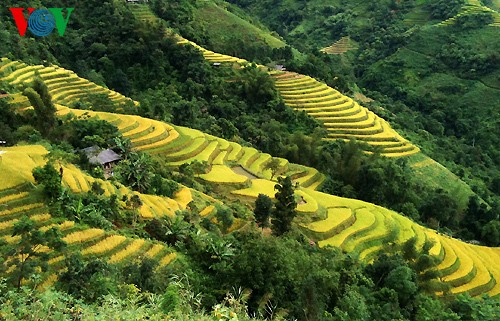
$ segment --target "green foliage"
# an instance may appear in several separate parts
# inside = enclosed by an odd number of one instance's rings
[[[260,227],[265,228],[269,226],[269,220],[272,210],[273,204],[272,199],[268,196],[263,194],[259,194],[255,202],[255,207],[254,211],[255,219],[256,223],[259,224]]]
[[[354,320],[366,321],[370,319],[370,316],[366,302],[366,299],[359,293],[354,289],[349,289],[345,294],[339,301],[338,306],[334,308],[333,315],[333,320],[343,321]]]
[[[154,164],[151,158],[148,154],[136,152],[131,152],[127,159],[121,161],[114,169],[114,171],[118,180],[125,185],[130,187],[139,192],[142,193],[151,187],[152,181],[154,177]]]
[[[49,162],[42,167],[37,167],[33,169],[33,176],[36,182],[43,186],[43,190],[45,194],[51,202],[55,201],[59,198],[62,193],[62,189],[61,184],[62,177],[61,173],[57,171],[52,163]]]
[[[430,1],[428,5],[431,11],[431,15],[435,18],[444,20],[452,17],[459,13],[462,7],[467,2],[464,0],[438,0],[434,1]]]
[[[479,301],[472,298],[467,294],[462,294],[457,297],[456,301],[451,303],[450,308],[459,316],[461,320],[466,321],[491,321],[498,319],[498,313],[500,310],[500,305],[499,301],[488,297],[484,297],[483,300]]]
[[[49,258],[49,254],[43,250],[43,246],[53,250],[60,251],[66,246],[65,242],[61,240],[61,234],[57,228],[52,228],[44,232],[35,228],[35,222],[31,220],[25,215],[19,221],[14,224],[12,236],[20,236],[19,240],[9,246],[8,255],[13,258],[7,261],[7,265],[13,269],[9,276],[10,282],[20,289],[23,280],[27,280],[37,272],[37,268],[41,268],[41,272],[47,272],[48,268],[47,262]]]
[[[178,242],[185,242],[189,240],[193,228],[188,219],[187,215],[184,215],[181,211],[173,217],[168,216],[164,218],[160,218],[154,219],[148,222],[145,227],[146,232],[153,238],[157,240],[161,241],[173,246],[176,246]]]
[[[66,258],[65,263],[66,270],[59,276],[58,287],[75,298],[89,303],[96,302],[105,295],[107,295],[114,286],[113,281],[110,277],[110,268],[105,261],[95,260],[86,261],[77,253]]]
[[[465,30],[482,28],[494,22],[494,18],[492,12],[479,12],[477,13],[472,13],[460,15],[456,18],[456,25],[460,28]]]
[[[281,162],[279,159],[275,158],[271,158],[269,161],[264,164],[263,170],[270,170],[271,172],[271,180],[274,178],[280,169],[281,167]]]
[[[120,137],[117,127],[106,121],[97,119],[94,119],[71,119],[64,124],[67,129],[67,137],[64,137],[71,145],[79,149],[93,146],[95,145],[102,148],[107,148],[114,145],[116,138]]]
[[[276,200],[274,208],[272,212],[272,217],[271,222],[272,226],[273,234],[278,235],[282,235],[287,232],[291,230],[291,224],[293,220],[297,214],[296,210],[297,204],[295,200],[294,193],[294,187],[291,179],[288,175],[287,177],[278,177],[278,184],[275,185],[275,189],[277,192],[275,195]]]
[[[222,230],[225,234],[231,226],[232,226],[234,221],[234,217],[232,211],[228,207],[216,205],[216,214],[215,214],[218,221],[218,222],[222,224]]]
[[[54,127],[56,123],[56,119],[55,115],[56,109],[52,104],[46,105],[45,96],[43,100],[39,92],[32,88],[26,88],[23,93],[23,95],[27,96],[30,102],[31,106],[33,106],[36,116],[36,123],[34,124],[40,132],[46,136],[51,132]]]
[[[68,191],[64,190],[58,199],[52,205],[53,214],[64,217],[67,219],[93,227],[109,230],[119,227],[124,227],[134,225],[138,219],[138,208],[143,204],[138,197],[125,198],[126,206],[121,206],[117,195],[113,195],[107,197],[100,193],[101,185],[93,185],[92,191],[88,193],[81,193],[75,194]]]
[[[489,246],[491,246],[496,247],[500,245],[500,221],[498,220],[493,220],[489,222],[482,228],[481,233],[482,240]]]

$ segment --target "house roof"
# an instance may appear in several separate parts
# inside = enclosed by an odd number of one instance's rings
[[[120,160],[123,158],[121,156],[110,149],[102,150],[98,147],[97,146],[93,146],[83,149],[83,150],[86,154],[88,158],[90,163],[95,164],[99,164],[104,165],[104,164]]]

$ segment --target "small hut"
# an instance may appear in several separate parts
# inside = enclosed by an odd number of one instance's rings
[[[103,150],[97,146],[88,147],[83,149],[84,152],[89,160],[89,163],[102,166],[106,175],[107,176],[112,175],[112,171],[114,167],[122,158],[122,157],[111,149]]]

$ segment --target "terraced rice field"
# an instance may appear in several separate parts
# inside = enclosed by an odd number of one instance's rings
[[[500,13],[490,8],[483,5],[480,1],[476,0],[469,0],[467,4],[463,6],[461,11],[455,16],[443,21],[438,24],[438,26],[447,26],[455,24],[458,18],[462,16],[475,14],[482,13],[491,13],[493,16],[493,22],[488,26],[496,27],[500,27]]]
[[[36,227],[43,231],[55,227],[60,230],[68,247],[68,253],[79,251],[85,256],[99,257],[106,260],[112,264],[117,264],[125,261],[129,262],[136,258],[145,256],[156,259],[161,266],[165,266],[175,259],[175,255],[166,246],[142,239],[131,239],[121,235],[109,234],[103,230],[92,228],[85,229],[71,221],[62,221],[53,218],[48,212],[48,208],[38,200],[31,184],[25,182],[24,184],[0,190],[0,234],[0,238],[11,243],[17,241],[19,237],[10,237],[14,225],[21,217],[26,216],[36,222]],[[64,260],[63,256],[53,254],[48,263],[57,270],[61,267]],[[51,284],[57,280],[57,273],[44,276],[42,287]]]
[[[322,177],[317,171],[301,166],[302,171],[295,170],[294,181],[302,183],[296,193],[299,215],[312,215],[326,210],[326,219],[302,225],[305,232],[321,246],[337,246],[345,251],[357,253],[363,259],[370,262],[379,252],[388,250],[386,245],[392,242],[400,244],[413,237],[417,238],[417,247],[421,248],[427,239],[436,242],[430,252],[441,260],[436,269],[442,272],[441,279],[443,283],[451,286],[451,291],[440,295],[453,295],[466,291],[475,295],[486,293],[496,295],[500,291],[495,279],[500,277],[500,272],[494,263],[500,259],[500,249],[496,248],[492,249],[463,243],[420,226],[398,214],[374,205],[355,200],[345,199],[317,192],[306,186],[315,186]],[[233,189],[230,194],[247,199],[254,199],[261,193],[274,198],[274,182],[262,176],[262,165],[271,157],[252,148],[244,147],[202,133],[198,131],[181,127],[174,127],[170,130],[177,132],[176,138],[165,144],[157,154],[171,161],[172,166],[177,166],[184,161],[206,160],[210,166],[208,173],[200,175],[200,178],[218,184],[226,184],[229,188],[232,183],[249,184],[246,188]],[[124,119],[129,116],[117,115],[125,123],[122,128],[133,131],[130,135],[137,139],[143,137],[139,134],[148,132],[132,125]],[[236,173],[230,168],[229,164],[237,164],[262,178],[253,179]],[[131,244],[122,246],[116,257],[127,254],[127,248],[135,246]],[[207,216],[213,211],[213,207],[208,206],[201,211],[200,215]],[[289,168],[288,162],[282,165]]]
[[[142,21],[154,23],[154,22],[158,21],[158,19],[152,12],[150,8],[147,4],[136,4],[134,3],[129,6],[130,9],[136,18]]]
[[[334,89],[310,77],[290,72],[273,72],[273,76],[278,90],[287,104],[296,110],[305,112],[323,123],[328,132],[328,139],[334,140],[339,139],[346,140],[355,139],[368,144],[373,149],[379,150],[382,155],[389,157],[399,157],[411,155],[420,152],[418,148],[406,140],[393,130],[387,122],[353,100]]]
[[[245,183],[248,178],[238,174],[229,168],[230,164],[237,164],[253,175],[265,179],[270,179],[272,173],[268,170],[264,170],[265,164],[271,159],[271,155],[260,152],[253,148],[244,147],[220,138],[205,134],[199,131],[179,126],[172,126],[161,122],[135,116],[72,109],[58,105],[58,115],[62,117],[72,113],[77,116],[86,115],[108,121],[117,126],[123,136],[130,139],[134,148],[161,157],[167,161],[169,165],[174,167],[194,161],[206,161],[210,166],[209,172],[199,176],[204,180],[215,183]],[[315,169],[301,166],[299,173],[288,170],[288,160],[278,158],[280,162],[280,173],[295,174],[296,180],[301,186],[315,189],[323,182],[324,176]],[[77,189],[79,181],[77,176],[73,182],[69,177],[67,181],[68,186]],[[85,190],[91,185],[81,182],[80,186]]]
[[[329,134],[327,139],[335,140],[339,139],[346,140],[355,139],[366,143],[371,146],[369,153],[375,149],[385,156],[390,157],[400,157],[412,155],[419,152],[419,148],[415,146],[399,135],[387,122],[353,100],[334,89],[310,77],[291,72],[271,71],[270,75],[274,77],[276,86],[286,104],[298,111],[304,111],[311,116],[323,122]],[[193,42],[178,36],[178,44],[190,44],[201,51],[207,61],[214,63],[236,63],[242,65],[250,64],[246,60],[209,51]],[[262,70],[269,71],[265,66],[259,66]]]
[[[491,248],[468,244],[420,226],[394,212],[363,202],[355,200],[348,200],[325,194],[304,189],[304,192],[308,193],[317,200],[318,205],[326,207],[335,203],[336,207],[328,208],[328,218],[301,226],[303,229],[311,231],[310,235],[318,242],[319,246],[337,246],[345,251],[358,253],[362,259],[370,261],[380,252],[389,250],[386,245],[392,242],[400,244],[413,237],[417,237],[417,247],[421,248],[426,240],[435,243],[429,253],[439,258],[440,262],[436,269],[441,272],[440,281],[452,288],[448,293],[437,293],[441,295],[450,296],[465,292],[475,295],[487,293],[494,297],[500,293],[500,287],[496,280],[500,277],[498,265],[500,261],[500,248]]]
[[[354,50],[358,48],[356,44],[347,36],[348,37],[343,37],[331,45],[320,50],[320,51],[325,53],[328,54],[342,54],[347,52],[351,50]]]
[[[281,170],[301,185],[296,192],[299,215],[303,217],[323,217],[317,221],[301,224],[301,228],[320,246],[338,246],[344,251],[358,253],[363,260],[370,261],[381,251],[391,250],[386,245],[393,243],[400,244],[413,237],[417,238],[417,247],[421,248],[427,240],[435,241],[430,253],[439,258],[440,264],[435,268],[441,272],[441,282],[452,287],[449,292],[438,294],[446,296],[466,292],[476,295],[487,293],[493,296],[500,295],[500,284],[496,280],[500,279],[500,248],[489,248],[467,244],[419,226],[407,218],[386,209],[365,202],[337,197],[315,191],[324,178],[316,169],[291,164],[282,159]],[[272,156],[192,129],[170,125],[134,116],[95,112],[88,112],[90,116],[104,119],[116,125],[124,136],[130,138],[134,147],[165,159],[174,167],[193,160],[205,160],[209,166],[209,171],[199,177],[215,184],[227,184],[233,196],[253,200],[261,193],[274,197],[274,182],[270,180],[263,166]],[[42,229],[57,224],[63,229],[64,238],[70,245],[81,250],[84,255],[106,258],[109,262],[116,263],[142,256],[153,257],[163,264],[167,264],[176,257],[170,250],[143,240],[131,239],[97,229],[84,229],[69,222],[53,222],[45,207],[25,185],[32,181],[31,168],[45,163],[43,157],[47,152],[42,146],[29,146],[3,149],[0,187],[8,190],[0,191],[0,236],[9,242],[15,242],[16,238],[9,237],[9,231],[21,215],[30,215]],[[288,74],[283,82],[281,87],[291,91],[297,85],[307,92],[297,98],[306,104],[320,91],[324,100],[315,100],[321,106],[308,106],[324,117],[334,117],[331,113],[342,113],[335,108],[347,110],[360,107],[322,83],[316,88],[318,82],[305,76]],[[170,213],[176,208],[186,208],[193,198],[192,191],[184,187],[171,202],[157,196],[139,195],[144,203],[141,214],[146,217],[153,217]],[[64,185],[75,191],[87,191],[94,181],[98,181],[105,190],[106,195],[132,193],[125,188],[92,178],[70,165],[64,165]],[[406,151],[391,152],[391,148],[396,149],[405,145],[415,148],[405,141],[393,141],[401,138],[387,126],[381,133],[367,135],[375,136],[381,134],[391,139],[374,141],[383,145],[388,142],[394,143],[389,147],[384,145],[384,153],[405,155]],[[366,111],[367,119],[358,119],[360,131],[370,131],[373,126],[369,117],[382,126],[386,123]],[[208,204],[199,212],[203,217],[213,213],[215,200],[205,196]],[[58,106],[61,118],[71,112],[77,115],[82,115],[87,112]],[[342,122],[328,122],[343,124],[354,123],[357,114],[351,114]],[[58,255],[49,262],[54,266],[60,266],[64,257]],[[233,171],[235,165],[242,169],[248,176]],[[243,188],[229,183],[248,184]],[[428,165],[424,160],[415,167]],[[329,105],[332,100],[337,102],[333,106]],[[55,279],[51,275],[46,282]]]
[[[0,80],[5,81],[12,85],[27,84],[31,82],[37,73],[44,80],[55,103],[63,104],[68,106],[78,101],[90,93],[95,94],[105,94],[118,107],[125,103],[133,103],[137,105],[138,103],[118,93],[93,83],[83,78],[79,77],[76,73],[57,66],[52,66],[48,67],[41,65],[36,65],[32,66],[18,61],[12,61],[3,57],[0,62]],[[19,107],[29,107],[29,101],[24,97],[18,95],[12,102]]]

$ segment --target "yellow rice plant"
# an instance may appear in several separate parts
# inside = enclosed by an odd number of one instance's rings
[[[145,215],[149,215],[150,211],[151,215],[158,216],[173,215],[176,211],[180,209],[179,204],[175,201],[169,198],[152,195],[141,195],[141,200],[142,198],[144,204],[143,207],[149,207],[149,209],[146,208],[143,210]]]
[[[111,258],[107,261],[110,263],[116,263],[120,262],[127,257],[134,254],[135,253],[144,245],[146,241],[143,239],[139,239],[135,240],[124,249],[118,252],[111,256]]]
[[[354,249],[361,246],[363,250],[363,243],[369,242],[373,240],[380,239],[387,235],[389,233],[390,227],[388,225],[392,224],[393,221],[388,218],[381,212],[374,209],[370,212],[372,212],[375,217],[375,226],[370,230],[368,234],[352,239],[348,243],[348,247],[344,247],[348,251]]]
[[[205,217],[212,213],[215,208],[215,206],[213,205],[209,205],[211,206],[208,206],[201,211],[200,211],[199,215],[202,217]]]
[[[477,269],[476,275],[472,281],[460,286],[456,287],[451,290],[452,293],[459,293],[463,292],[468,291],[477,287],[487,284],[491,279],[490,273],[481,259],[476,254],[474,250],[469,246],[464,244],[463,250],[472,260],[474,265]]]
[[[18,235],[14,236],[9,235],[5,236],[3,238],[7,243],[12,244],[20,241],[21,239],[22,238]]]
[[[127,238],[123,236],[119,235],[113,235],[101,241],[94,245],[89,247],[82,251],[83,256],[84,255],[97,254],[101,254],[112,250],[127,240]]]
[[[226,150],[222,150],[213,161],[212,164],[215,165],[223,165],[224,163],[224,159],[225,159],[227,155],[227,151]]]
[[[60,224],[52,224],[40,228],[41,231],[46,231],[54,227],[58,228],[60,230],[65,230],[74,227],[75,223],[74,221],[66,221]]]
[[[158,254],[164,249],[164,246],[160,244],[154,244],[145,254],[145,256],[149,258],[153,258]]]
[[[57,274],[53,273],[54,274],[51,274],[45,279],[43,283],[39,284],[37,288],[42,290],[47,288],[53,285],[54,285],[58,278]]]
[[[105,234],[104,230],[100,229],[93,228],[91,229],[87,229],[82,231],[78,231],[70,234],[64,237],[63,240],[64,241],[69,244],[80,243],[96,238]]]
[[[228,167],[224,165],[213,165],[209,173],[200,175],[200,178],[207,181],[215,183],[242,183],[247,182],[248,178],[242,175],[236,173]]]
[[[440,243],[444,250],[444,258],[442,262],[437,266],[437,270],[442,270],[447,268],[454,264],[457,258],[457,255],[454,250],[449,244],[449,240],[445,238],[441,238]]]
[[[427,230],[426,233],[427,236],[427,240],[433,242],[434,244],[434,246],[430,249],[429,254],[434,255],[432,256],[437,256],[440,254],[442,247],[441,241],[440,243],[441,238],[437,233],[436,231],[432,230]]]
[[[0,222],[0,231],[2,230],[7,229],[11,227],[13,227],[13,226],[18,220],[19,219],[15,219],[11,220],[2,222]]]
[[[298,190],[294,193],[300,197],[300,200],[298,202],[297,211],[302,212],[309,213],[313,213],[317,211],[318,211],[318,205],[315,199],[307,194],[300,190]]]
[[[146,204],[143,204],[139,210],[139,214],[140,214],[142,218],[151,219],[155,217],[155,213],[154,215],[153,213],[150,206]]]
[[[456,271],[449,275],[443,277],[443,281],[451,281],[465,276],[471,272],[474,267],[474,263],[470,256],[464,251],[465,244],[455,240],[450,239],[450,245],[455,251],[455,252],[460,259],[460,266]]]
[[[481,258],[481,259],[485,264],[490,272],[494,275],[496,279],[500,280],[500,264],[497,263],[500,262],[500,256],[497,252],[498,252],[498,248],[493,248],[481,246],[473,246],[475,252],[477,256]],[[500,282],[496,282],[499,284],[500,286]]]
[[[144,123],[149,123],[147,130],[141,131],[145,133],[145,134],[138,137],[132,140],[132,143],[139,141],[141,141],[151,139],[159,136],[163,134],[166,130],[166,129],[161,122],[149,120],[150,119],[141,118],[141,121],[144,121]]]
[[[275,191],[274,187],[276,183],[268,180],[262,179],[253,179],[251,182],[252,186],[249,188],[233,191],[230,193],[237,195],[247,196],[257,198],[259,194],[264,194],[274,199],[276,191]]]
[[[174,195],[174,199],[179,205],[182,209],[186,209],[187,205],[193,200],[191,190],[188,188],[184,187]]]
[[[137,116],[127,116],[133,118],[138,124],[139,122],[139,126],[123,134],[124,137],[129,137],[138,134],[144,133],[148,134],[151,129],[152,131],[152,121],[148,119]]]
[[[335,246],[339,247],[343,244],[347,237],[353,233],[360,230],[367,228],[371,226],[375,223],[375,217],[372,213],[365,209],[361,209],[356,211],[356,220],[354,224],[349,227],[333,237],[323,241],[319,241],[319,247],[330,246]]]
[[[243,157],[237,162],[245,166],[251,158],[252,158],[258,154],[260,154],[260,152],[254,148],[250,147],[243,147],[244,153]]]
[[[61,256],[59,256],[49,259],[48,263],[49,265],[53,265],[58,263],[62,261],[63,259],[64,261],[65,256],[59,255]]]
[[[27,205],[26,205],[14,208],[15,209],[9,210],[0,211],[0,217],[3,216],[9,215],[11,214],[20,213],[31,210],[37,208],[39,208],[45,206],[41,203],[35,203]]]
[[[237,157],[240,153],[242,149],[242,146],[239,144],[232,142],[229,144],[233,147],[231,151],[227,156],[227,160],[229,161],[233,161],[237,160]]]
[[[4,197],[0,198],[0,204],[6,203],[11,201],[20,199],[25,197],[29,195],[29,193],[27,192],[23,192],[21,193],[8,195]]]
[[[137,148],[140,150],[144,150],[156,148],[164,145],[168,144],[176,139],[180,136],[178,131],[177,131],[172,127],[166,124],[164,124],[164,126],[169,133],[169,136],[166,138],[150,144],[143,145]]]
[[[161,267],[165,266],[171,263],[176,257],[176,253],[170,253],[165,256],[160,260],[159,265]]]
[[[351,216],[352,216],[352,212],[350,208],[343,207],[339,208],[328,208],[328,214],[327,219],[311,223],[306,226],[309,229],[316,232],[323,233],[330,231]]]
[[[36,222],[43,222],[49,220],[51,217],[51,215],[46,213],[44,214],[37,214],[30,217],[30,219]]]

